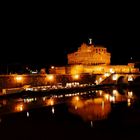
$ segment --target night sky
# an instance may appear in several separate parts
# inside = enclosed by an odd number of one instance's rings
[[[80,45],[84,42],[88,42],[88,38],[92,38],[95,45],[101,44],[107,47],[108,51],[112,53],[111,64],[127,64],[131,57],[135,61],[140,61],[140,49],[139,42],[140,38],[139,33],[140,29],[139,29],[138,8],[134,7],[133,11],[131,10],[133,5],[123,5],[117,4],[119,5],[112,4],[111,6],[98,3],[97,5],[92,4],[88,3],[82,3],[78,4],[74,3],[68,3],[64,2],[62,6],[61,3],[46,4],[42,7],[40,6],[27,6],[25,7],[22,5],[14,7],[5,7],[2,12],[1,23],[1,41],[0,45],[1,47],[0,64],[22,64],[49,65],[63,65],[67,64],[67,54],[76,51]]]

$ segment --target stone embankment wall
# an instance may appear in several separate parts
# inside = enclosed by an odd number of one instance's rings
[[[22,75],[17,75],[13,74],[15,75],[0,75],[0,90],[7,88],[14,88],[21,87],[25,85],[37,86],[50,85],[54,85],[59,83],[63,83],[61,84],[64,85],[67,83],[71,82],[88,83],[94,83],[95,81],[96,76],[94,75],[87,74],[81,75],[73,75],[75,76],[69,75],[59,75],[43,74],[42,75],[40,74]]]

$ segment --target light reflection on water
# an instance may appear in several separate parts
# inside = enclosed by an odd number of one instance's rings
[[[0,100],[0,115],[16,112],[21,112],[26,111],[26,116],[29,117],[30,115],[29,110],[40,107],[43,107],[52,106],[51,110],[52,114],[55,114],[55,107],[59,104],[65,103],[68,107],[68,111],[72,114],[80,116],[84,121],[90,121],[91,126],[93,126],[93,121],[105,119],[107,119],[108,116],[112,109],[111,104],[116,104],[119,102],[126,102],[129,108],[131,106],[133,102],[137,99],[135,93],[134,95],[133,90],[123,90],[123,94],[121,94],[117,89],[113,89],[111,90],[98,90],[94,91],[82,92],[68,94],[64,94],[48,96],[40,97],[28,98],[8,99]]]
[[[110,101],[105,100],[105,99],[100,97],[91,99],[76,100],[76,98],[75,96],[72,100],[71,104],[71,108],[70,106],[69,111],[80,116],[81,116],[84,121],[92,121],[99,120],[107,118],[107,116],[111,110],[111,105]],[[78,108],[76,109],[75,110],[75,105]]]

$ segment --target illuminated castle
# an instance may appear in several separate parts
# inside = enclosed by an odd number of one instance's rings
[[[139,69],[134,67],[134,63],[128,63],[128,65],[110,65],[111,55],[108,51],[107,53],[107,48],[99,46],[95,46],[92,44],[92,40],[90,38],[90,43],[88,44],[83,43],[78,49],[76,52],[72,53],[67,55],[68,61],[69,66],[57,67],[51,67],[49,71],[50,73],[55,74],[85,74],[83,73],[96,74],[113,73],[134,73],[139,71]]]
[[[73,65],[73,64],[76,65],[74,64],[89,65],[98,65],[103,64],[107,65],[110,64],[110,60],[111,56],[110,53],[108,53],[106,48],[99,46],[97,47],[92,44],[91,39],[90,40],[90,44],[88,45],[84,43],[81,45],[82,46],[77,49],[79,50],[73,53],[69,54],[68,55],[68,64]]]

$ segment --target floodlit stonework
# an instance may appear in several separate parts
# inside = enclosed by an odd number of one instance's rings
[[[106,65],[110,64],[110,60],[111,56],[110,53],[107,52],[107,48],[105,48],[101,46],[99,46],[97,47],[92,44],[87,45],[87,44],[84,43],[81,45],[82,46],[77,49],[79,50],[73,53],[69,54],[68,55],[68,64],[76,64],[89,65],[93,65],[106,64]]]
[[[50,68],[50,73],[57,74],[79,74],[83,73],[96,74],[113,73],[134,73],[139,72],[139,69],[137,68],[132,67],[134,66],[130,66],[129,64],[127,65],[72,65],[65,67],[55,67],[55,68],[52,72]]]
[[[107,48],[96,46],[95,46],[91,43],[87,45],[88,44],[83,43],[78,49],[79,50],[73,53],[69,54],[68,55],[68,64],[70,65],[63,67],[56,67],[50,68],[50,73],[57,74],[81,74],[85,73],[92,74],[97,74],[114,73],[135,73],[139,72],[139,69],[134,67],[134,63],[128,63],[128,65],[110,65],[111,55],[108,51],[107,53]]]

